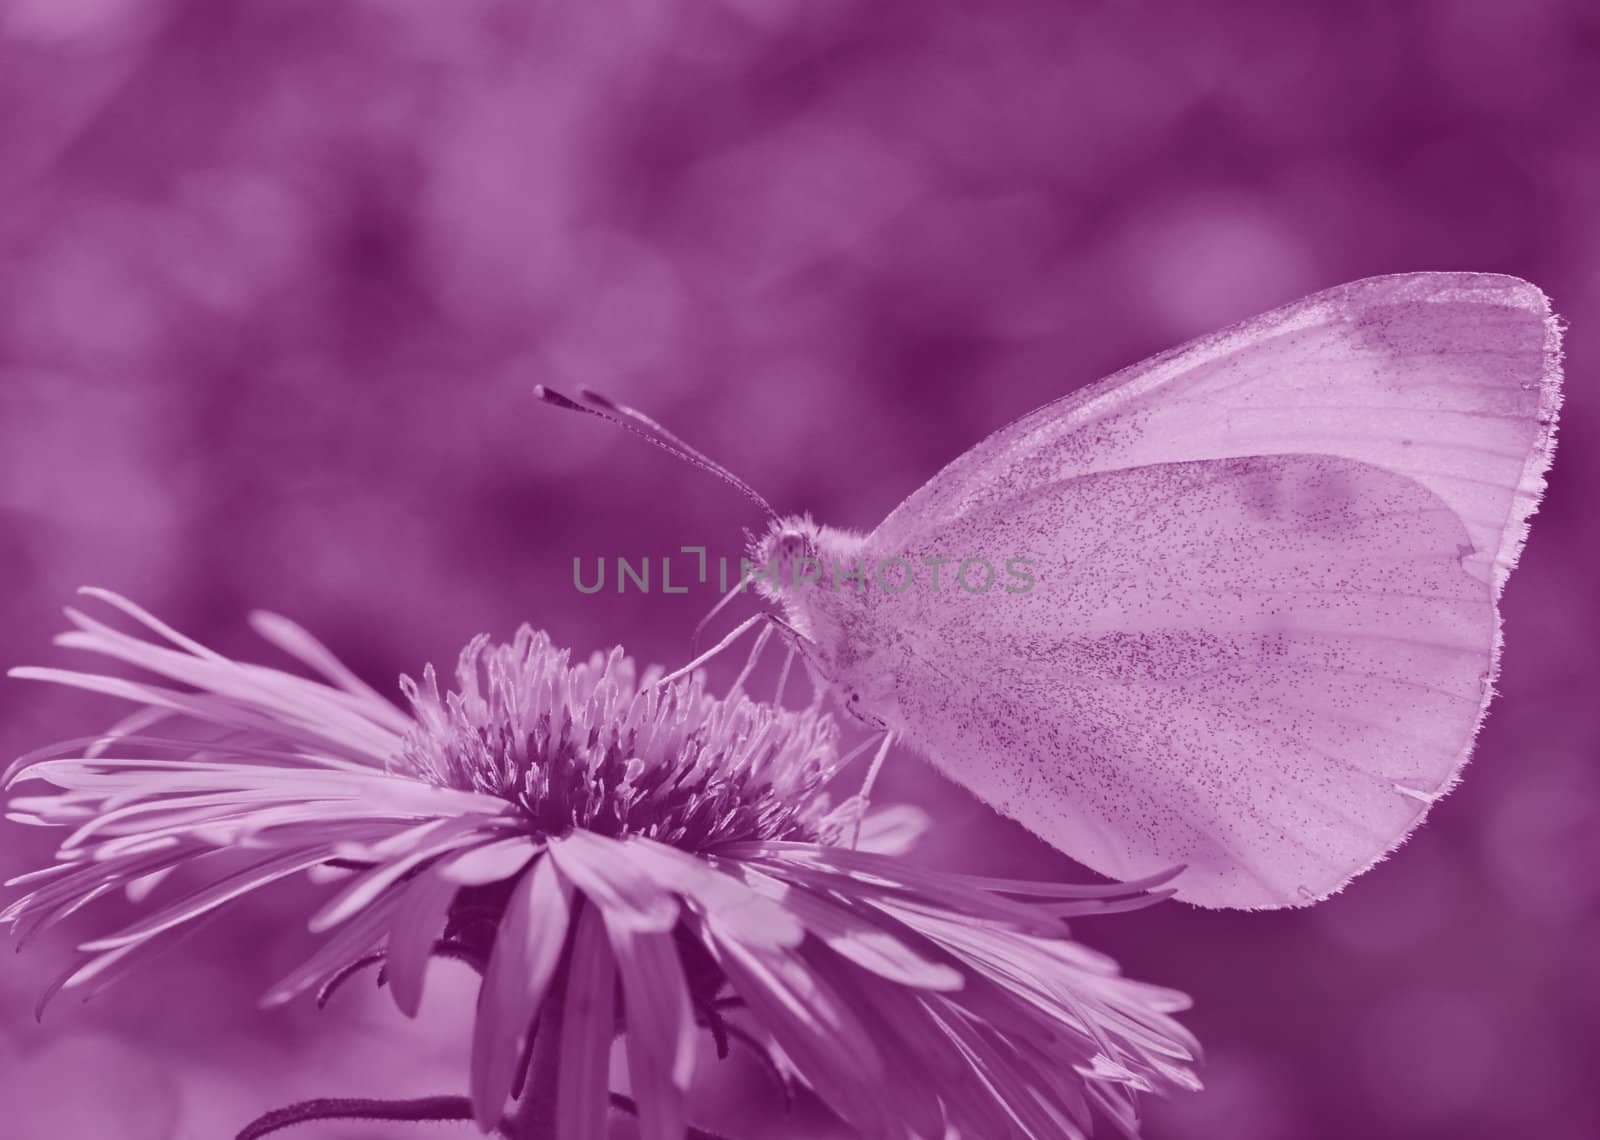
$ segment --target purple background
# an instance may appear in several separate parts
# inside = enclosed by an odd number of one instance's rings
[[[733,556],[756,514],[730,490],[610,429],[535,405],[531,385],[590,383],[651,411],[789,509],[866,529],[944,463],[1013,417],[1146,354],[1319,288],[1369,274],[1420,269],[1494,270],[1532,278],[1571,321],[1563,441],[1546,504],[1509,593],[1503,689],[1466,780],[1403,851],[1334,900],[1307,912],[1243,916],[1171,906],[1078,928],[1137,975],[1193,992],[1209,1091],[1150,1108],[1152,1138],[1592,1137],[1600,1132],[1594,1056],[1600,1043],[1600,776],[1596,769],[1594,334],[1600,323],[1599,11],[1579,1],[1207,5],[742,0],[585,4],[484,0],[6,0],[0,24],[0,665],[62,661],[46,643],[77,584],[117,588],[224,650],[261,656],[242,619],[256,605],[296,617],[386,691],[396,675],[529,619],[583,652],[621,640],[641,656],[678,663],[710,594],[580,596],[571,585],[572,556],[659,555],[693,543]],[[27,1011],[68,939],[45,939],[0,975],[0,1102],[17,1137],[213,1137],[296,1096],[460,1092],[472,984],[445,966],[416,1026],[361,986],[328,1009],[255,1014],[253,996],[294,961],[304,901],[295,886],[260,900],[89,1007],[64,1001],[39,1029]],[[930,860],[1035,876],[1079,873],[907,756],[896,756],[884,786],[935,813]],[[0,684],[0,751],[7,756],[112,716],[110,701]],[[707,1094],[708,1120],[747,1140],[775,1133],[759,1081],[736,1065]],[[7,828],[0,871],[45,858],[48,836]],[[350,1124],[299,1135],[354,1138],[403,1132]]]

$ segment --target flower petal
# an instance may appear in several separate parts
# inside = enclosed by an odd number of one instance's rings
[[[898,805],[869,812],[862,820],[856,842],[857,849],[884,856],[902,856],[909,853],[931,826],[932,821],[925,811],[909,805]]]
[[[881,915],[877,921],[819,893],[800,890],[791,892],[784,905],[811,932],[834,952],[886,980],[914,988],[941,991],[959,990],[963,984],[963,974],[947,962],[918,949],[919,942],[936,955],[935,948],[914,931],[902,925],[900,936],[885,927],[888,920]]]
[[[360,679],[315,637],[292,620],[271,612],[258,610],[250,613],[247,618],[252,627],[261,637],[323,676],[348,693],[363,699],[369,716],[397,732],[404,733],[411,728],[412,722],[401,710]]]
[[[673,894],[629,859],[625,844],[581,830],[550,841],[549,852],[575,886],[605,911],[608,929],[621,922],[638,931],[667,932],[676,925],[680,907]]]
[[[687,1124],[685,1098],[694,1074],[696,1054],[696,1023],[682,966],[671,934],[637,929],[626,916],[605,911],[606,929],[622,983],[627,1027],[625,1039],[631,1084],[639,1109],[640,1140],[684,1140]]]
[[[994,1094],[999,1105],[1032,1140],[1085,1140],[1085,1131],[1079,1122],[1088,1119],[1078,1095],[1064,1081],[1054,1081],[1056,1089],[1068,1091],[1067,1102],[1058,1100],[1046,1076],[997,1045],[990,1033],[957,1015],[939,1018],[941,1024]]]
[[[624,841],[627,857],[655,880],[691,900],[722,933],[746,943],[763,943],[775,946],[797,946],[804,938],[804,927],[780,902],[759,893],[738,877],[713,863],[644,837],[633,837]],[[732,871],[741,870],[736,863]]]
[[[498,1123],[530,1039],[532,1028],[567,939],[573,887],[550,858],[542,858],[517,882],[501,922],[480,990],[472,1051],[470,1087],[475,1119],[486,1132]]]
[[[880,1082],[872,1091],[883,1101],[894,1106],[895,1122],[917,1137],[941,1137],[945,1135],[944,1101],[950,1084],[971,1081],[970,1069],[952,1048],[939,1049],[941,1033],[927,1013],[917,991],[894,985],[884,985],[871,975],[837,962],[824,962],[829,953],[812,942],[804,956],[820,970],[876,1042],[885,1068]],[[986,1138],[1004,1136],[1004,1129],[973,1133]]]
[[[609,1065],[615,1026],[616,970],[598,906],[579,904],[560,1037],[560,1062],[557,1079],[557,1133],[564,1140],[606,1140],[609,1103]]]
[[[339,924],[361,910],[419,865],[474,841],[472,831],[461,834],[455,834],[428,844],[386,863],[363,875],[312,916],[307,926],[314,932],[321,932]]]
[[[441,875],[458,886],[479,886],[501,881],[520,872],[539,851],[541,847],[525,834],[483,845],[450,860],[441,868]]]
[[[314,953],[270,989],[261,1000],[261,1006],[268,1007],[283,1004],[374,950],[382,943],[385,929],[391,920],[397,900],[394,895],[382,897],[324,938]]]
[[[81,944],[80,949],[87,951],[111,950],[137,942],[188,921],[245,894],[330,858],[331,852],[325,849],[309,851],[296,851],[260,860],[111,935]]]
[[[441,862],[427,868],[401,890],[389,930],[385,966],[393,998],[401,1012],[414,1019],[420,1008],[427,966],[459,887],[443,875],[445,863]]]
[[[906,908],[963,914],[982,921],[1005,924],[1023,930],[1059,936],[1066,930],[1060,919],[1023,902],[966,886],[935,871],[921,869],[901,860],[846,849],[808,844],[771,842],[730,845],[720,853],[766,871],[777,878],[847,895],[869,894],[893,899]]]
[[[887,1126],[886,1107],[873,1089],[883,1072],[883,1062],[869,1034],[831,987],[791,950],[745,945],[702,928],[702,935],[734,989],[760,1024],[819,1093],[855,1126],[871,1136],[880,1135]]]

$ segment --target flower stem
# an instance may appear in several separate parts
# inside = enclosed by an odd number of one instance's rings
[[[323,1098],[302,1102],[267,1112],[246,1126],[238,1134],[235,1140],[257,1140],[299,1124],[325,1120],[364,1120],[420,1122],[431,1121],[468,1121],[472,1119],[471,1103],[465,1096],[432,1096],[406,1100],[386,1100],[366,1098]]]
[[[508,1140],[556,1140],[556,1096],[561,1013],[559,1000],[547,1000],[534,1033],[528,1067],[515,1108],[505,1123]]]

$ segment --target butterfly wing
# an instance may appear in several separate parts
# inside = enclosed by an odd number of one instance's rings
[[[947,466],[892,513],[874,533],[881,546],[1065,476],[1165,462],[1272,454],[1329,454],[1360,460],[1410,476],[1439,495],[1463,521],[1475,549],[1466,565],[1498,590],[1517,559],[1551,459],[1560,393],[1560,327],[1540,289],[1517,278],[1489,274],[1423,273],[1371,278],[1331,289],[1146,360],[1030,413],[997,432]]]
[[[1104,874],[1131,878],[1184,862],[1178,896],[1206,906],[1272,907],[1309,902],[1330,894],[1396,846],[1458,777],[1490,695],[1500,641],[1495,601],[1522,543],[1549,462],[1559,396],[1558,329],[1539,291],[1511,278],[1429,273],[1346,285],[1154,359],[1013,423],[945,469],[863,541],[863,558],[1031,558],[1036,584],[1024,593],[1010,577],[975,595],[956,587],[867,593],[855,642],[877,648],[868,658],[842,657],[841,678],[959,783]]]

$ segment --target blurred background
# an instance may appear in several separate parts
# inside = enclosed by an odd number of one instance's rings
[[[223,651],[282,664],[247,633],[245,611],[270,607],[305,623],[375,685],[530,620],[582,653],[620,641],[643,658],[677,664],[713,594],[578,593],[572,559],[657,556],[694,544],[735,559],[757,513],[732,490],[610,428],[535,404],[531,386],[592,384],[657,416],[790,510],[865,530],[947,461],[1011,418],[1154,351],[1348,278],[1415,269],[1518,273],[1541,285],[1571,322],[1562,449],[1521,570],[1510,582],[1502,689],[1465,782],[1396,856],[1327,904],[1297,913],[1217,914],[1176,906],[1080,923],[1076,932],[1139,977],[1188,990],[1209,1055],[1204,1094],[1149,1106],[1147,1135],[1168,1140],[1524,1136],[1570,1140],[1600,1135],[1600,767],[1594,504],[1600,302],[1600,10],[1579,0],[1194,4],[796,0],[666,0],[584,4],[498,0],[2,0],[0,36],[0,665],[65,662],[47,643],[78,584],[116,588]],[[258,900],[90,1006],[65,1001],[36,1026],[31,1005],[70,939],[43,939],[0,974],[0,1092],[10,1137],[210,1138],[294,1098],[461,1092],[472,981],[443,964],[415,1025],[362,985],[315,1009],[256,1012],[254,997],[297,959],[305,906],[298,887]],[[937,820],[923,856],[943,865],[1030,876],[1089,877],[905,755],[894,758],[881,797],[922,803]],[[113,702],[11,682],[0,685],[0,753],[7,757],[119,715]],[[782,1121],[757,1075],[736,1065],[707,1085],[705,1119],[741,1140],[834,1134],[819,1115]],[[8,825],[0,834],[0,870],[12,875],[46,857],[52,836]],[[302,1129],[308,1139],[474,1134],[468,1126],[339,1125]]]

